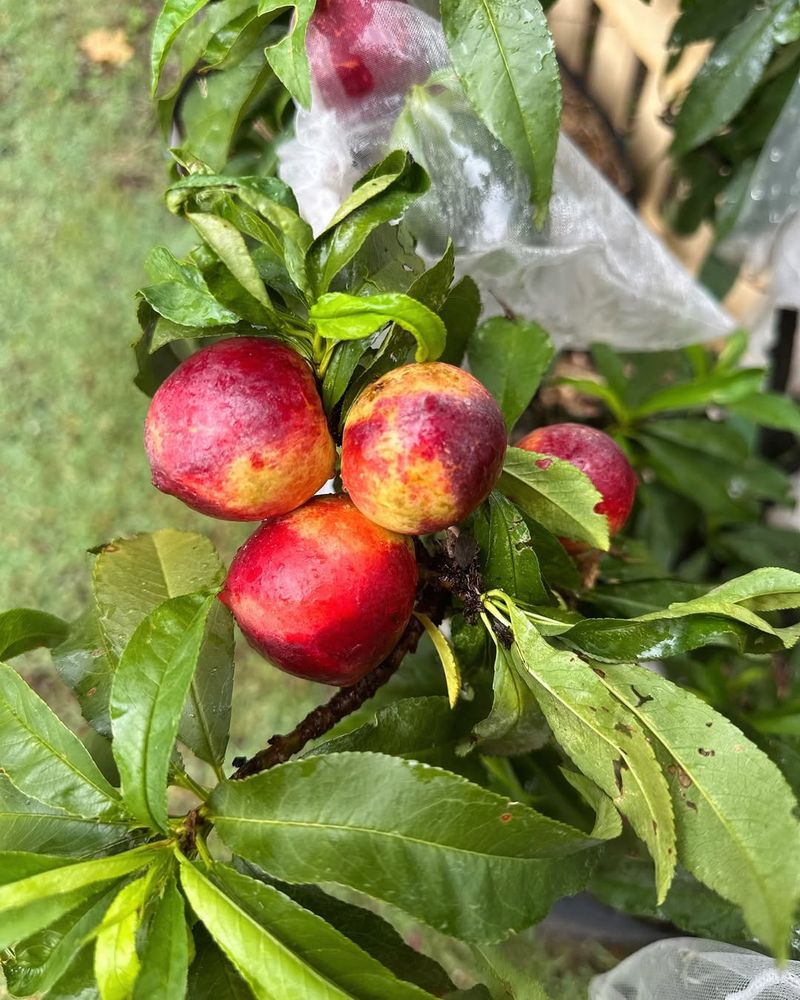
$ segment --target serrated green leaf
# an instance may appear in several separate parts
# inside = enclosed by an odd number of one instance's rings
[[[300,759],[247,780],[220,785],[211,796],[209,816],[227,847],[282,880],[295,883],[337,882],[391,903],[445,932],[470,940],[497,940],[541,917],[555,898],[576,891],[592,862],[588,842],[582,834],[445,771],[393,757],[364,753],[343,753]],[[482,888],[488,879],[495,889],[489,899]],[[419,875],[411,881],[405,875],[412,869]]]
[[[517,599],[529,604],[546,604],[551,601],[543,582],[539,563],[529,529],[520,511],[499,492],[495,490],[474,516],[473,531],[481,551],[481,571],[486,590],[500,589]]]
[[[464,276],[452,288],[439,312],[447,330],[447,339],[445,349],[439,360],[459,367],[462,365],[469,341],[475,330],[480,316],[482,306],[480,292],[476,283],[468,276]]]
[[[776,43],[776,30],[794,7],[795,0],[770,0],[762,5],[756,5],[739,25],[729,33],[720,38],[696,77],[675,121],[675,137],[672,148],[674,154],[683,154],[709,139],[741,109],[759,82]]]
[[[473,728],[470,741],[480,752],[492,755],[515,756],[541,748],[549,739],[550,731],[531,689],[515,670],[508,650],[496,642],[496,655],[493,678],[493,701],[490,714]]]
[[[144,907],[151,885],[150,879],[145,875],[125,885],[115,897],[105,914],[97,932],[95,952],[95,974],[102,1000],[130,1000],[140,970],[140,962],[136,946],[136,939],[142,920]]]
[[[225,865],[213,864],[207,877],[184,859],[181,866],[181,883],[192,907],[260,1000],[282,1000],[289,996],[313,996],[322,1000],[380,1000],[389,995],[398,1000],[423,1000],[431,995],[397,979],[386,969],[319,917],[300,906],[272,887],[242,874]]]
[[[591,835],[599,839],[612,840],[622,835],[623,831],[622,819],[611,799],[592,781],[581,773],[562,767],[560,770],[565,779],[579,794],[584,801],[595,810],[595,822]]]
[[[166,0],[158,16],[153,32],[151,52],[151,94],[155,95],[159,82],[164,63],[177,35],[196,13],[206,6],[209,0]]]
[[[425,171],[405,152],[396,151],[391,153],[360,180],[350,197],[342,204],[325,230],[312,244],[308,254],[307,266],[314,296],[318,297],[327,292],[335,276],[351,262],[372,232],[382,225],[402,216],[410,205],[429,189],[430,183]]]
[[[274,311],[272,303],[242,235],[236,227],[225,219],[211,213],[188,212],[184,215],[191,223],[205,242],[218,256],[244,290],[248,293],[265,309],[270,313]]]
[[[599,787],[628,819],[639,837],[645,842],[656,864],[658,897],[663,900],[669,888],[676,864],[675,824],[669,793],[663,774],[642,728],[633,716],[610,697],[593,668],[572,654],[556,649],[544,640],[522,612],[509,601],[508,609],[515,640],[512,652],[515,667],[530,686],[560,746],[581,771]]]
[[[116,659],[104,634],[100,627],[97,609],[93,603],[71,627],[69,637],[52,651],[53,662],[60,677],[74,693],[78,699],[83,717],[101,734],[108,737],[111,733],[108,705]]]
[[[59,618],[38,610],[19,608],[0,613],[0,660],[7,660],[40,646],[52,648],[65,640],[69,630],[68,624]]]
[[[433,311],[440,313],[449,295],[455,274],[455,252],[452,240],[448,240],[448,244],[442,257],[428,269],[414,279],[408,289],[408,296],[421,302]]]
[[[156,854],[153,848],[140,848],[117,856],[62,866],[0,886],[0,948],[5,948],[47,926],[74,909],[97,889],[98,893],[107,884],[146,867],[154,861]]]
[[[218,769],[223,762],[229,738],[234,674],[234,640],[232,616],[226,607],[217,601],[213,604],[207,620],[201,648],[178,729],[178,738],[201,759]]]
[[[93,819],[118,819],[121,815],[121,806],[118,793],[104,778],[81,741],[65,726],[12,668],[0,663],[0,759],[4,773],[20,791],[58,810]]]
[[[762,392],[741,399],[729,405],[729,410],[733,413],[752,421],[761,426],[788,431],[800,437],[800,405],[790,398],[776,393]]]
[[[538,222],[544,222],[550,197],[560,121],[561,101],[560,77],[553,42],[539,0],[441,0],[441,17],[452,62],[469,100],[486,126],[511,153],[530,181]]]
[[[129,843],[129,821],[123,817],[102,819],[75,815],[54,806],[46,805],[35,798],[20,791],[7,778],[0,776],[0,851],[17,850],[87,858],[113,852]]]
[[[503,471],[497,488],[524,513],[556,535],[587,542],[606,551],[610,545],[607,518],[595,511],[602,498],[590,480],[572,464],[549,456],[544,456],[517,448],[508,448]]]
[[[240,319],[238,314],[222,305],[212,294],[200,270],[190,262],[178,260],[170,251],[163,247],[156,247],[150,254],[146,263],[147,272],[151,283],[141,289],[139,293],[155,312],[174,323],[188,327],[213,328],[237,323]]]
[[[365,297],[353,296],[342,293],[331,293],[322,296],[309,310],[309,319],[322,337],[331,341],[360,340],[372,335],[389,322],[393,322],[413,335],[417,342],[416,360],[420,362],[436,360],[442,352],[446,339],[446,330],[441,319],[425,306],[404,294],[390,293]]]
[[[759,390],[765,376],[761,369],[739,369],[732,372],[718,372],[686,382],[669,386],[650,395],[645,402],[636,407],[632,414],[638,419],[657,413],[673,410],[704,408],[712,404],[727,405],[749,397]]]
[[[193,933],[196,956],[190,966],[187,991],[187,996],[193,1000],[253,1000],[253,993],[222,951],[218,947],[204,926],[199,922],[194,926]]]
[[[468,355],[471,371],[493,395],[502,410],[509,432],[529,405],[554,357],[555,350],[548,334],[538,323],[513,320],[498,316],[487,320],[478,327],[469,340]]]
[[[267,48],[265,53],[271,67],[295,100],[304,108],[309,108],[311,104],[310,68],[306,51],[306,34],[309,22],[316,6],[316,0],[297,0],[293,3],[288,3],[284,0],[261,0],[258,10],[259,14],[294,7],[294,12],[288,33],[277,42]]]
[[[224,578],[225,570],[211,541],[201,534],[164,529],[155,532],[116,540],[103,547],[96,560],[93,575],[94,591],[102,628],[115,655],[119,656],[142,620],[159,605],[168,599],[220,587]]]
[[[794,815],[798,804],[776,766],[725,718],[690,693],[651,672],[635,666],[621,665],[606,670],[601,682],[648,731],[668,779],[675,811],[679,861],[700,881],[741,908],[751,931],[779,957],[785,956],[800,889],[800,825]]]
[[[292,886],[285,883],[275,883],[276,888],[300,905],[316,914],[391,971],[394,975],[440,997],[451,985],[451,981],[440,965],[424,954],[410,947],[390,923],[371,911],[331,896],[314,886]],[[255,878],[265,878],[259,870],[240,862],[236,869]]]
[[[358,366],[359,362],[368,348],[364,341],[346,341],[337,345],[334,349],[330,363],[326,371],[322,387],[322,399],[325,410],[328,414],[342,398]]]
[[[165,886],[149,924],[141,959],[141,966],[131,1000],[152,1000],[157,997],[161,1000],[181,1000],[194,994],[187,994],[187,975],[189,960],[188,938],[189,930],[186,923],[184,900],[178,889],[174,878],[170,878]]]
[[[171,599],[154,610],[139,626],[122,654],[113,680],[110,705],[111,724],[114,736],[113,751],[120,775],[124,800],[132,814],[142,825],[167,831],[167,783],[169,764],[177,735],[180,713],[186,701],[202,647],[209,616],[217,598],[200,594]]]
[[[116,888],[96,898],[92,897],[49,927],[40,931],[14,947],[12,960],[2,963],[9,991],[16,996],[29,996],[35,994],[49,994],[49,990],[66,974],[75,961],[85,941],[96,929],[116,894]]]

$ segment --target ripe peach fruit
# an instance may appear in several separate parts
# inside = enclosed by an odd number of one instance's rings
[[[352,500],[365,516],[388,529],[405,534],[426,534],[461,522],[490,494],[501,472],[507,443],[504,421],[498,405],[481,383],[460,368],[436,362],[403,366],[378,379],[361,394],[347,416],[342,445],[342,481]]]
[[[253,521],[288,512],[308,500],[334,473],[335,450],[311,368],[296,352],[279,342],[257,338],[240,338],[221,341],[203,349],[182,363],[157,390],[146,418],[145,443],[155,486],[204,514],[230,520]]]
[[[412,614],[417,582],[417,566],[412,542],[367,520],[345,496],[321,497],[292,512],[264,523],[236,554],[220,598],[230,608],[249,643],[282,670],[304,678],[338,686],[352,685],[378,664],[395,646]]]
[[[327,105],[342,110],[371,97],[383,98],[404,91],[413,83],[421,83],[427,78],[428,70],[414,55],[412,42],[402,22],[395,18],[387,22],[385,8],[375,17],[375,0],[317,0],[316,8],[310,23],[307,46],[313,79]]]
[[[518,442],[518,448],[563,459],[574,465],[587,475],[603,498],[596,511],[607,516],[610,533],[614,535],[620,531],[626,522],[634,503],[638,482],[636,475],[623,452],[608,435],[592,427],[573,423],[563,423],[538,428]]]

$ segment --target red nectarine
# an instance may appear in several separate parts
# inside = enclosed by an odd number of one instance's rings
[[[226,339],[201,350],[182,363],[156,391],[146,419],[145,444],[156,486],[204,514],[230,520],[259,520],[290,511],[305,502],[334,474],[335,451],[312,371],[295,351],[276,341],[257,338]]]
[[[395,646],[412,614],[417,584],[417,566],[412,542],[367,520],[345,496],[317,498],[297,510],[264,523],[239,551],[231,567],[220,599],[230,608],[249,643],[283,671],[308,679],[339,686],[352,685],[377,665]]]
[[[500,474],[507,445],[505,424],[499,407],[487,390],[469,373],[450,365],[439,362],[407,365],[390,372],[365,389],[351,409],[346,419],[342,449],[342,479],[349,496],[365,516],[389,529],[406,534],[426,534],[458,523],[470,514],[491,492]]]

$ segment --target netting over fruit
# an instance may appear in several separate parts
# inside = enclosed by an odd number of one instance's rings
[[[788,962],[785,969],[779,969],[772,958],[724,943],[688,938],[677,938],[657,942],[639,951],[610,972],[593,980],[590,990],[590,1000],[798,1000],[800,996],[800,962]]]
[[[441,25],[426,13],[400,1],[332,3],[312,23],[308,39],[315,95],[311,110],[298,112],[295,137],[280,150],[281,176],[295,189],[302,211],[319,232],[363,171],[396,147],[408,148],[432,177],[432,189],[406,216],[429,260],[442,253],[449,236],[456,244],[458,272],[470,274],[482,288],[486,315],[499,314],[503,304],[544,324],[561,346],[583,346],[599,340],[624,349],[661,349],[717,337],[731,330],[731,320],[655,237],[608,182],[562,133],[559,146],[549,221],[542,233],[533,225],[528,183],[510,156],[478,119],[450,68]]]

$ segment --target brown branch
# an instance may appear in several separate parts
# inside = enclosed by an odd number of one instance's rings
[[[276,735],[269,740],[269,745],[239,767],[232,776],[230,780],[239,780],[262,772],[287,761],[313,740],[318,738],[333,728],[336,724],[359,708],[375,694],[396,672],[407,654],[415,651],[424,628],[416,619],[411,619],[399,641],[387,658],[356,684],[340,690],[326,704],[314,709],[290,734]]]

